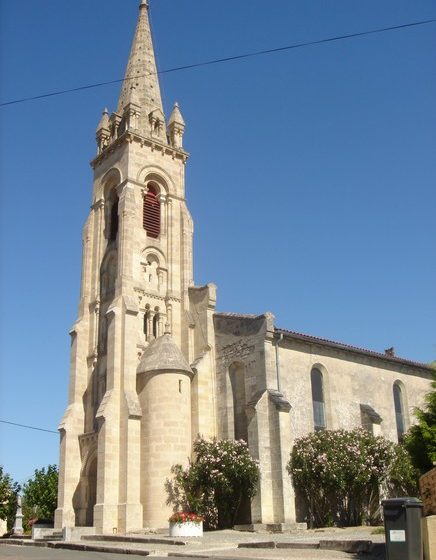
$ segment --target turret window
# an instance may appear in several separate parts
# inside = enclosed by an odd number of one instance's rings
[[[147,236],[153,238],[158,238],[160,234],[161,224],[161,215],[160,204],[158,194],[158,189],[153,185],[148,184],[148,189],[144,197],[143,210],[143,226],[147,233]]]

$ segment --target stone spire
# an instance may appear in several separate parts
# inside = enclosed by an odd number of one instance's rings
[[[140,114],[139,131],[148,135],[150,130],[149,116],[153,111],[163,115],[163,109],[156,63],[153,45],[148,10],[148,0],[142,0],[139,7],[139,17],[126,71],[119,99],[117,110],[118,115],[123,116],[126,107],[133,102],[140,105]],[[136,99],[131,99],[133,94]]]

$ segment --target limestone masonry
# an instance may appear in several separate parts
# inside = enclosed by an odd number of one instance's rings
[[[147,0],[142,0],[135,34],[116,112],[104,111],[97,129],[97,155],[93,161],[94,179],[91,210],[83,230],[83,259],[79,313],[72,330],[70,377],[68,405],[59,427],[61,436],[59,493],[55,527],[94,526],[99,533],[125,532],[148,527],[165,527],[171,511],[167,505],[164,484],[174,463],[187,463],[195,436],[244,439],[261,466],[260,489],[251,506],[240,512],[240,523],[291,524],[302,520],[285,467],[294,439],[314,430],[362,427],[397,442],[412,420],[412,408],[420,404],[429,388],[430,370],[425,366],[395,357],[392,351],[381,354],[276,328],[273,315],[250,316],[216,313],[216,287],[212,284],[198,288],[193,281],[193,222],[185,201],[184,173],[188,155],[183,146],[185,124],[177,103],[167,121],[164,115],[149,22]]]

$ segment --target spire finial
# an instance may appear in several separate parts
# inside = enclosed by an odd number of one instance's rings
[[[140,7],[139,5],[140,9],[143,7],[149,8],[147,7],[149,7],[148,2],[148,0],[141,0]]]

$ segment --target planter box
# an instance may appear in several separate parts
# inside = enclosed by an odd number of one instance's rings
[[[202,537],[203,533],[203,522],[194,522],[191,521],[182,523],[178,522],[169,522],[169,536],[174,537]]]

